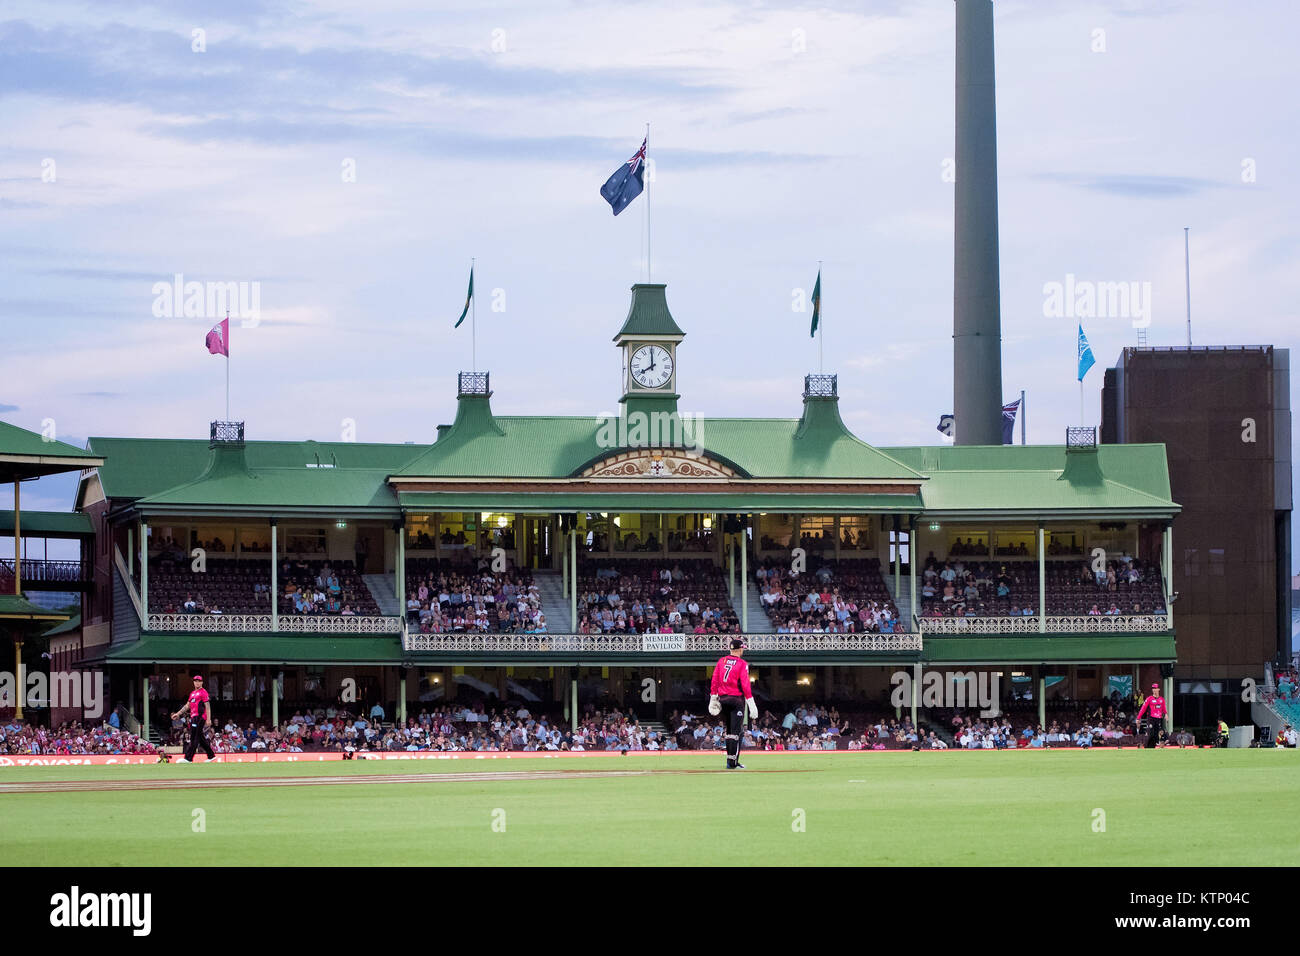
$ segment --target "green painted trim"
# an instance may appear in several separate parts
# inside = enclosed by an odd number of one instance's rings
[[[1052,634],[1009,637],[1002,635],[935,636],[925,635],[923,639],[923,660],[928,663],[1000,664],[1026,664],[1074,663],[1087,664],[1118,663],[1155,663],[1174,662],[1177,657],[1175,635],[1171,632],[1163,634],[1106,635],[1086,634]]]

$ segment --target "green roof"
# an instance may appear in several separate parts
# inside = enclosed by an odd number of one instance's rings
[[[666,286],[662,284],[636,284],[631,287],[632,299],[627,317],[616,338],[627,336],[666,336],[684,337],[684,333],[676,323],[669,310],[666,300]]]
[[[398,472],[401,477],[505,477],[560,478],[572,476],[584,467],[619,450],[602,443],[602,431],[609,431],[603,420],[595,417],[493,416],[486,396],[461,396],[455,424],[443,437]],[[832,399],[809,399],[802,419],[711,418],[690,420],[704,455],[720,458],[753,479],[800,478],[919,483],[924,477],[896,458],[870,446],[847,430]]]
[[[69,619],[69,614],[39,606],[28,601],[21,595],[10,593],[0,595],[0,618],[11,620],[36,620],[65,621]]]
[[[20,518],[21,534],[25,537],[35,537],[46,536],[55,537],[93,535],[94,529],[89,516],[79,512],[59,512],[29,511],[23,508]],[[12,535],[14,528],[14,512],[10,510],[0,510],[0,534]]]
[[[404,660],[400,639],[395,635],[388,637],[360,636],[282,636],[239,634],[177,634],[146,635],[137,641],[110,649],[105,657],[109,662],[176,663],[245,663],[298,664],[370,663],[395,664]]]
[[[229,509],[286,506],[365,513],[377,509],[396,509],[396,500],[385,481],[423,448],[415,445],[336,442],[246,442],[242,448],[242,462],[226,464],[228,458],[215,458],[207,440],[149,439],[91,437],[88,444],[107,459],[99,472],[105,495],[110,499],[143,500],[167,510],[183,505]],[[220,455],[225,456],[234,449],[220,448]]]
[[[403,508],[409,511],[477,512],[511,509],[523,512],[570,512],[585,511],[667,513],[700,512],[744,513],[763,512],[800,513],[896,513],[921,510],[921,500],[917,494],[894,495],[791,493],[757,493],[735,488],[726,491],[667,494],[656,492],[650,483],[643,493],[529,493],[524,491],[489,493],[461,492],[400,492],[398,497]]]
[[[44,632],[43,637],[49,637],[58,636],[76,631],[81,628],[82,620],[80,611],[71,616],[68,620]]]
[[[1072,516],[1076,514],[1167,516],[1182,510],[1171,500],[1168,467],[1163,444],[1099,445],[1095,451],[1067,451],[1066,446],[936,446],[881,449],[885,453],[924,472],[930,478],[920,489],[926,514],[976,515],[985,513]]]
[[[49,440],[42,435],[5,422],[0,422],[0,484],[10,483],[15,480],[77,470],[102,464],[102,460],[96,455],[62,442]]]

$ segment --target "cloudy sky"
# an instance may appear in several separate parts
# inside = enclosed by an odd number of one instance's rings
[[[839,372],[844,418],[874,444],[931,443],[951,400],[954,18],[951,0],[828,0],[819,3],[451,2],[240,0],[218,3],[6,1],[0,21],[0,417],[36,431],[51,418],[61,439],[80,444],[87,435],[205,437],[209,420],[224,416],[224,362],[202,348],[214,316],[160,316],[156,282],[257,283],[259,320],[232,324],[231,411],[255,438],[338,440],[347,418],[361,441],[428,441],[454,413],[455,371],[472,367],[469,323],[454,332],[472,256],[478,260],[477,366],[492,371],[497,412],[593,415],[615,406],[621,359],[610,341],[626,313],[629,285],[645,277],[645,210],[650,207],[654,275],[688,336],[678,355],[682,410],[717,415],[797,416],[803,373],[817,370],[818,350],[794,304],[823,259],[826,370]],[[1294,46],[1300,11],[1291,0],[996,0],[1004,395],[1029,394],[1028,440],[1057,443],[1079,416],[1074,319],[1045,315],[1045,284],[1067,280],[1150,283],[1149,345],[1185,344],[1183,226],[1190,226],[1195,343],[1295,345],[1300,293]],[[615,219],[596,190],[639,144],[649,121],[655,174],[649,193]],[[1088,423],[1098,420],[1102,369],[1137,340],[1131,315],[1084,321],[1099,363],[1084,383]],[[60,478],[24,491],[31,507],[69,508],[72,482]]]

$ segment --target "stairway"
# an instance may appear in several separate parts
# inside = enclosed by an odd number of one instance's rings
[[[386,574],[367,574],[362,576],[363,580],[380,610],[381,614],[387,616],[402,616],[402,610],[395,589],[395,573]]]
[[[768,616],[761,603],[760,597],[761,593],[755,580],[750,580],[743,583],[748,593],[748,627],[745,633],[758,634],[776,633],[776,627]],[[741,593],[739,586],[732,598],[731,602],[738,619],[741,619],[742,604],[741,599]]]
[[[884,576],[886,586],[899,612],[899,618],[905,632],[914,632],[916,628],[913,618],[910,596],[910,580],[907,573],[900,575],[899,580],[898,593],[895,593],[894,578],[891,567]]]
[[[570,600],[563,593],[563,578],[560,572],[552,570],[535,570],[532,575],[537,586],[547,624],[548,633],[570,633],[572,629]]]

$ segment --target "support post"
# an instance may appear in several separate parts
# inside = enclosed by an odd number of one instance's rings
[[[571,699],[570,712],[572,729],[576,731],[579,727],[578,704],[578,682],[576,676],[577,672],[577,668],[575,667],[570,689]]]
[[[1164,589],[1164,604],[1166,611],[1168,628],[1171,632],[1174,628],[1173,587],[1173,559],[1172,522],[1166,522],[1163,534],[1162,577],[1162,585]]]
[[[271,703],[271,715],[273,728],[278,729],[279,719],[279,689],[278,676],[273,676],[269,684]]]
[[[1037,686],[1038,710],[1038,718],[1040,726],[1045,728],[1046,724],[1045,691],[1045,678],[1041,666],[1037,669],[1038,673]]]
[[[1045,604],[1046,596],[1045,559],[1045,533],[1041,521],[1037,528],[1038,583],[1038,630],[1040,634],[1046,633],[1046,609]]]
[[[396,556],[395,579],[398,616],[404,621],[406,616],[406,598],[405,593],[406,589],[405,566],[405,516],[397,526]]]
[[[128,524],[127,531],[127,552],[128,574],[130,578],[134,578],[135,551],[134,546],[134,529]]]
[[[278,583],[277,533],[278,529],[276,520],[272,519],[270,524],[271,540],[271,553],[270,557],[271,567],[270,601],[271,605],[271,628],[273,632],[278,631],[278,604],[279,600]],[[256,716],[260,717],[260,692],[258,698],[258,712]]]
[[[399,726],[405,728],[407,719],[406,711],[407,701],[407,680],[405,668],[399,668],[399,691],[397,705],[397,709],[398,713],[397,717]]]
[[[913,672],[911,684],[911,719],[914,730],[917,732],[919,742],[920,736],[918,718],[918,704],[920,692],[920,685],[922,681],[922,668],[920,663],[913,664]]]
[[[150,725],[149,676],[142,674],[141,684],[142,696],[142,736],[145,741],[149,741]]]
[[[906,624],[906,631],[910,633],[919,629],[915,622],[919,616],[917,612],[917,564],[914,541],[915,537],[916,518],[913,514],[909,519],[908,529],[909,545],[909,615],[911,619]]]
[[[741,562],[739,586],[741,590],[741,625],[742,633],[748,633],[748,591],[747,568],[748,536],[742,527],[740,546]],[[745,516],[747,524],[749,516]]]
[[[261,682],[262,678],[260,672],[261,668],[255,664],[251,669],[253,681],[254,709],[254,716],[256,720],[260,721],[262,717],[262,703]]]
[[[22,591],[21,586],[21,538],[20,479],[15,476],[14,483],[14,590],[15,595],[21,595]],[[22,684],[20,679],[17,695],[20,699],[22,695]],[[21,718],[21,707],[19,701],[19,711],[15,719]]]
[[[141,577],[141,597],[142,613],[144,628],[148,628],[149,609],[148,604],[148,524],[142,520],[140,524]]]
[[[563,547],[561,555],[562,587],[562,597],[569,598],[569,562],[568,547]]]
[[[1173,706],[1174,689],[1173,676],[1164,678],[1164,696],[1166,704],[1166,709],[1164,721],[1164,728],[1167,734],[1172,734],[1174,725]]]
[[[899,515],[893,516],[894,556],[894,585],[893,592],[896,597],[899,593],[901,582],[901,519]]]
[[[727,555],[728,573],[728,594],[730,599],[734,599],[735,593],[735,542],[733,538]]]
[[[23,641],[15,639],[14,643],[15,655],[15,672],[16,677],[15,696],[15,720],[23,720],[23,709],[22,705],[26,690],[26,682],[22,662],[22,653]]]
[[[570,633],[577,633],[577,576],[576,572],[577,564],[577,531],[576,527],[570,531],[570,558],[573,571],[573,582],[570,591],[570,599],[571,621]]]

